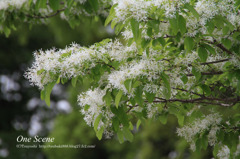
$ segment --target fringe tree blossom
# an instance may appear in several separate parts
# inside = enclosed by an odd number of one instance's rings
[[[177,134],[180,136],[185,138],[187,142],[191,143],[191,145],[194,145],[194,146],[191,146],[192,150],[195,151],[195,146],[194,141],[195,138],[197,134],[201,134],[205,132],[210,130],[209,134],[208,135],[208,140],[210,145],[214,145],[215,144],[217,139],[216,136],[217,130],[219,129],[218,127],[221,122],[222,119],[220,115],[218,114],[211,114],[206,116],[202,119],[198,119],[196,120],[192,123],[181,128],[178,128],[177,130]]]
[[[173,0],[119,0],[107,1],[106,6],[101,3],[106,1],[96,1],[94,4],[87,1],[78,1],[72,6],[67,3],[63,3],[68,9],[74,7],[71,11],[62,13],[63,17],[68,20],[73,15],[102,15],[101,10],[109,11],[107,5],[112,5],[105,23],[107,26],[111,21],[111,27],[115,29],[116,34],[121,34],[123,39],[111,40],[107,39],[88,47],[84,47],[74,44],[64,49],[39,50],[34,53],[35,60],[31,68],[26,71],[25,76],[32,84],[38,86],[41,91],[41,97],[50,105],[50,93],[52,88],[56,83],[65,82],[70,79],[74,87],[79,80],[85,79],[89,81],[91,85],[89,89],[78,96],[78,102],[87,125],[93,126],[97,136],[100,140],[103,134],[109,137],[116,133],[120,142],[133,140],[132,130],[134,126],[130,120],[133,116],[138,119],[137,126],[144,120],[148,118],[160,119],[163,124],[167,123],[168,115],[171,114],[177,117],[180,126],[177,130],[177,134],[187,140],[192,150],[206,149],[208,145],[214,147],[214,157],[223,158],[230,158],[238,147],[231,145],[238,145],[240,128],[238,106],[240,102],[240,30],[239,1],[231,0],[203,0],[193,1],[185,0],[181,1]],[[229,116],[221,114],[218,107],[222,107],[226,111],[236,108]],[[84,9],[85,3],[91,6],[91,11]],[[56,14],[64,10],[58,9]],[[53,14],[44,17],[53,16]]]
[[[14,7],[18,9],[19,9],[29,0],[1,0],[0,3],[0,10],[6,10],[10,7]]]
[[[221,159],[229,159],[230,157],[230,148],[229,150],[228,146],[224,145],[225,146],[222,146],[217,155],[218,158]]]

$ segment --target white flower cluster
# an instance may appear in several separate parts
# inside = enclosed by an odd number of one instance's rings
[[[10,7],[15,7],[13,8],[20,9],[23,5],[24,4],[29,0],[0,0],[0,10],[6,10]]]
[[[235,153],[234,154],[235,158],[240,157],[240,135],[239,138],[239,144],[237,145],[237,149]]]
[[[157,8],[158,10],[163,9],[161,10],[165,10],[165,16],[168,17],[175,17],[175,13],[178,7],[177,6],[182,4],[186,2],[185,0],[181,1],[175,0],[113,0],[113,4],[118,4],[116,8],[115,9],[118,20],[123,21],[127,18],[130,17],[134,18],[139,21],[146,21],[152,8]]]
[[[221,16],[227,19],[235,28],[240,25],[240,17],[236,8],[234,0],[223,0],[219,1],[211,0],[201,0],[196,2],[194,6],[193,6],[198,13],[200,18],[196,18],[193,14],[186,14],[187,8],[181,9],[185,4],[190,2],[186,0],[181,1],[175,0],[113,0],[113,4],[118,4],[115,8],[116,16],[117,21],[124,21],[129,18],[133,18],[139,21],[147,21],[149,17],[152,13],[154,9],[160,10],[164,10],[164,14],[166,18],[175,18],[177,11],[179,15],[182,15],[186,19],[187,31],[186,35],[190,36],[194,36],[198,33],[207,34],[207,23],[216,16]],[[217,29],[214,29],[213,34],[218,35],[218,36],[222,35],[222,31],[218,31]],[[164,25],[167,23],[160,23],[162,30],[167,30],[163,28],[169,27],[169,25]],[[161,30],[160,36],[162,32]]]
[[[94,91],[90,90],[84,93],[79,95],[78,100],[79,103],[82,108],[81,110],[82,114],[86,115],[84,117],[84,118],[88,125],[92,126],[94,121],[99,114],[103,113],[102,110],[103,105],[105,104],[103,100],[102,99],[105,94],[105,91],[99,89],[95,89]],[[84,108],[87,104],[89,107],[88,109],[84,109]]]
[[[200,19],[198,19],[192,15],[193,16],[187,16],[186,14],[182,14],[185,18],[187,21],[188,33],[186,33],[190,36],[194,36],[199,32],[201,32],[203,34],[207,34],[207,25],[206,27],[207,22],[208,22],[217,15],[220,16],[220,15],[224,17],[234,26],[238,26],[240,23],[240,18],[237,11],[234,0],[223,0],[219,1],[211,0],[201,0],[196,2],[195,7],[196,11],[199,13],[200,17]],[[215,30],[213,34],[221,35],[222,33]]]
[[[231,63],[239,69],[240,69],[240,57],[235,55],[234,54],[230,60]]]
[[[100,120],[98,127],[99,130],[102,127],[104,127],[104,133],[106,138],[110,138],[113,134],[112,133],[108,128],[110,128],[112,125],[112,117],[115,115],[111,112],[110,107],[105,107],[105,102],[103,101],[103,97],[107,91],[97,88],[93,90],[88,90],[88,91],[84,93],[79,95],[78,98],[79,105],[81,106],[81,112],[84,116],[84,119],[89,126],[93,126],[96,119],[100,114],[103,116],[105,121]]]
[[[99,64],[102,65],[106,65],[112,71],[108,72],[106,71],[100,78],[98,83],[100,87],[93,90],[91,89],[85,93],[80,95],[78,99],[80,107],[84,108],[87,104],[90,108],[86,110],[82,109],[85,121],[91,126],[99,113],[105,113],[104,115],[107,119],[103,124],[102,120],[99,125],[109,125],[106,127],[111,127],[111,119],[113,115],[106,107],[102,99],[105,94],[107,89],[115,89],[122,90],[129,97],[134,97],[134,87],[130,92],[125,87],[124,82],[129,79],[139,79],[144,78],[148,81],[142,84],[143,90],[151,93],[155,93],[157,97],[162,97],[164,86],[158,83],[161,78],[160,74],[165,70],[170,77],[169,81],[171,86],[176,88],[179,87],[187,90],[190,89],[195,82],[195,77],[188,77],[188,81],[185,85],[181,79],[181,73],[188,73],[188,70],[181,70],[179,66],[183,65],[187,66],[193,62],[188,55],[184,57],[180,54],[174,61],[173,64],[177,67],[170,68],[168,60],[156,58],[160,55],[169,58],[168,51],[150,49],[148,54],[144,51],[142,56],[136,56],[137,50],[135,43],[128,47],[123,45],[117,40],[113,41],[109,39],[93,45],[88,48],[73,44],[71,46],[64,49],[57,50],[55,49],[44,51],[41,50],[34,53],[35,61],[32,67],[25,73],[25,77],[29,79],[32,84],[37,86],[41,89],[43,89],[45,85],[59,78],[69,78],[76,77],[79,75],[86,75]],[[200,129],[203,131],[210,126],[218,123],[217,119],[217,115],[209,115],[203,120],[198,120],[192,126],[188,126],[178,130],[179,134],[187,134],[188,140],[189,141],[198,133]],[[217,132],[218,128],[213,126],[208,136],[210,145],[214,145],[216,140],[214,135]],[[154,105],[148,105],[148,116],[151,117],[158,111],[150,111],[155,109]],[[114,69],[111,65],[112,62],[118,63],[120,66]],[[171,96],[174,97],[179,91],[172,89]],[[101,86],[105,86],[104,90],[100,89]],[[182,133],[186,130],[189,133]],[[196,58],[196,52],[193,56]],[[215,57],[214,59],[219,59],[219,57]],[[170,71],[166,71],[166,70],[170,69]]]
[[[216,142],[217,141],[216,134],[219,128],[218,127],[220,123],[222,120],[221,116],[217,113],[214,114],[211,114],[206,116],[202,119],[198,119],[192,123],[181,128],[178,128],[177,131],[178,136],[184,137],[185,138],[187,142],[191,143],[191,149],[194,150],[195,150],[194,138],[195,138],[197,134],[200,134],[206,131],[210,130],[210,132],[208,135],[209,144],[213,146]]]
[[[108,79],[110,84],[119,89],[124,90],[125,93],[128,93],[124,85],[124,81],[125,81],[128,79],[134,79],[139,76],[148,76],[149,81],[151,81],[154,79],[158,78],[158,76],[156,74],[161,72],[163,70],[162,67],[161,62],[146,60],[145,58],[144,60],[136,61],[134,61],[129,64],[125,66],[121,67],[121,69],[117,71],[114,71],[110,74]]]
[[[41,89],[48,83],[54,80],[56,76],[52,77],[50,75],[56,75],[60,77],[64,77],[69,78],[74,77],[78,75],[85,75],[87,71],[95,66],[97,62],[104,62],[105,59],[113,59],[119,61],[127,58],[132,56],[136,52],[136,48],[134,46],[130,47],[126,47],[124,46],[116,40],[115,43],[111,41],[102,45],[94,45],[89,48],[81,47],[76,44],[72,44],[72,46],[65,49],[55,50],[55,49],[44,51],[41,50],[34,53],[35,61],[32,67],[28,69],[28,70],[25,74],[25,76],[32,84],[37,86]]]
[[[219,151],[218,152],[217,157],[220,159],[229,159],[230,157],[230,149],[227,147],[229,146],[223,145]]]

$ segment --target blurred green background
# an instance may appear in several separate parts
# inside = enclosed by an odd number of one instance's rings
[[[198,153],[192,153],[189,149],[189,147],[185,141],[177,137],[176,132],[177,123],[175,117],[170,116],[167,124],[163,125],[158,121],[148,121],[140,126],[140,130],[134,132],[135,136],[133,143],[126,142],[120,145],[115,135],[112,139],[102,139],[100,142],[95,135],[94,130],[86,125],[80,112],[77,103],[77,95],[88,87],[89,83],[86,81],[74,88],[69,85],[58,85],[54,87],[51,97],[51,107],[47,107],[44,102],[39,99],[39,95],[40,91],[35,87],[30,86],[30,83],[22,76],[29,66],[30,68],[33,61],[33,52],[40,49],[46,50],[53,47],[62,48],[74,42],[84,46],[88,46],[105,38],[115,38],[112,30],[108,27],[104,27],[101,21],[96,19],[84,19],[76,29],[71,29],[68,24],[57,17],[51,19],[47,25],[34,25],[30,30],[27,24],[19,26],[18,30],[13,32],[8,39],[4,35],[0,35],[0,85],[1,89],[0,100],[0,158],[15,159],[57,159],[61,158],[68,159],[88,159],[95,158],[118,159],[160,159],[190,158],[194,159],[207,158],[211,158],[209,151],[205,151]],[[96,148],[33,148],[29,149],[23,148],[16,148],[17,142],[16,140],[19,135],[26,137],[32,137],[36,135],[43,137],[55,137],[54,143],[45,143],[45,145],[94,145]],[[30,145],[35,143],[24,143]]]

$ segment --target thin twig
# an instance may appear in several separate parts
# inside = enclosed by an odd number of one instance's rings
[[[221,71],[216,71],[218,72],[201,72],[202,75],[219,75],[225,73]],[[187,74],[185,75],[187,76],[195,76],[191,73]]]
[[[226,52],[230,55],[234,54],[220,43],[216,42],[218,41],[214,39],[213,43],[212,41],[210,41],[203,39],[205,41],[210,44],[212,44],[216,46],[222,50]]]
[[[49,18],[53,17],[57,15],[61,12],[65,10],[67,8],[63,8],[58,10],[54,13],[52,13],[48,15],[43,16],[33,15],[25,15],[30,18],[43,19]]]

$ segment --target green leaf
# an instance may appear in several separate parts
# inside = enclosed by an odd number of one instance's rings
[[[102,59],[107,65],[109,62],[108,58],[104,56],[103,55]]]
[[[178,32],[178,23],[176,18],[173,18],[169,19],[171,30],[172,28],[173,34],[174,35],[176,35]]]
[[[198,152],[199,153],[202,147],[202,145],[201,138],[197,138],[196,143],[195,141],[196,148],[196,152]]]
[[[11,28],[10,30],[7,26],[4,26],[3,29],[4,33],[6,37],[10,37],[9,36],[11,32]]]
[[[143,100],[142,96],[143,90],[142,92],[142,87],[137,87],[135,91],[135,95],[134,98],[137,103],[141,106],[143,106]]]
[[[139,127],[141,123],[141,122],[140,118],[137,122],[137,126],[136,127],[138,131],[139,129]]]
[[[186,25],[186,21],[184,17],[181,15],[179,15],[178,18],[178,26],[182,35],[187,31]]]
[[[146,96],[146,98],[150,104],[151,103],[154,101],[156,93],[153,93],[145,91],[144,92]]]
[[[134,98],[131,98],[129,99],[131,104],[134,105],[136,104],[136,100],[135,102]]]
[[[50,95],[52,90],[56,83],[55,81],[53,82],[52,82],[48,84],[44,87],[44,99],[47,105],[50,106]]]
[[[187,8],[195,17],[199,19],[199,17],[200,17],[198,13],[193,7],[193,5],[192,7],[189,3],[185,3],[185,8]]]
[[[40,96],[41,100],[45,100],[45,90],[41,90]]]
[[[239,7],[240,3],[240,0],[236,0],[235,2],[235,6],[238,7]]]
[[[211,33],[213,32],[215,28],[215,25],[211,20],[206,23],[207,30],[209,34],[213,34]]]
[[[37,75],[40,75],[46,70],[42,69],[38,71],[37,70]]]
[[[117,133],[118,139],[121,145],[124,141],[124,138],[123,133],[120,129]]]
[[[120,23],[116,25],[115,30],[115,34],[118,35],[125,26],[126,24],[122,22],[120,22]]]
[[[129,129],[132,130],[134,129],[131,121],[129,121]]]
[[[70,7],[73,5],[74,1],[75,0],[68,0],[67,2],[67,6]]]
[[[124,127],[123,130],[123,134],[126,139],[127,140],[131,142],[133,141],[133,136],[131,132],[128,128]]]
[[[203,47],[209,51],[209,53],[213,54],[211,55],[216,55],[215,49],[211,46],[207,44],[202,44]]]
[[[179,114],[178,116],[177,114],[178,123],[181,127],[182,126],[184,125],[184,116]]]
[[[88,1],[93,9],[94,9],[95,12],[97,12],[99,7],[99,3],[98,0],[88,0]]]
[[[155,20],[149,20],[147,24],[149,29],[150,27],[152,29],[152,33],[158,33],[159,31],[159,21]],[[151,36],[150,35],[150,37],[151,37]]]
[[[228,49],[230,49],[232,45],[232,44],[231,40],[227,39],[222,39],[222,44]]]
[[[119,128],[119,120],[115,117],[114,117],[112,122],[113,126],[113,130],[116,132],[118,132]]]
[[[104,131],[104,127],[101,127],[100,130],[98,130],[96,135],[99,140],[103,139],[102,138],[103,133]]]
[[[37,0],[36,3],[35,7],[37,11],[38,10],[41,8],[42,9],[47,7],[47,0]]]
[[[198,49],[198,55],[200,58],[202,62],[206,62],[206,61],[208,57],[208,53],[206,49],[204,47],[200,46]]]
[[[228,33],[230,30],[228,26],[224,26],[222,30],[223,35],[229,34]]]
[[[56,82],[56,84],[59,84],[61,80],[60,76],[59,76]]]
[[[68,82],[68,78],[66,78],[62,77],[61,79],[61,83],[64,84],[67,82]]]
[[[187,52],[190,52],[193,48],[194,47],[194,43],[193,38],[189,37],[186,37],[184,40],[184,47]]]
[[[76,87],[77,79],[78,81],[78,76],[74,77],[71,79],[72,86],[75,87]]]
[[[222,140],[223,142],[225,134],[223,130],[221,130],[217,132],[217,138],[220,142]]]
[[[118,22],[117,20],[112,20],[111,24],[111,28],[114,29],[114,28]]]
[[[208,87],[210,86],[208,86],[204,84],[205,85],[201,85],[202,90],[206,93],[207,96],[211,95],[211,91],[212,92],[210,88]]]
[[[136,81],[135,83],[134,81],[133,88],[135,88],[141,85],[143,83],[139,81]]]
[[[34,0],[29,0],[28,2],[28,6],[32,6],[31,5],[33,1]]]
[[[150,37],[152,37],[153,33],[153,29],[149,27],[147,29],[147,35]]]
[[[90,105],[86,104],[84,107],[84,111],[87,111],[90,107]]]
[[[139,34],[140,36],[139,26],[139,22],[132,18],[130,22],[133,34],[134,38],[136,43],[138,44],[139,42],[137,41],[141,40],[138,38],[140,38]]]
[[[163,114],[160,114],[159,119],[161,123],[165,125],[167,122],[168,115],[165,111]]]
[[[217,157],[217,154],[220,148],[219,144],[215,144],[213,151],[214,158],[215,157]]]
[[[223,16],[219,15],[216,15],[213,20],[214,20],[215,25],[218,29],[222,29],[223,26],[224,28],[224,20]]]
[[[168,75],[163,72],[161,75],[162,81],[163,79],[165,90],[164,88],[163,93],[165,97],[168,101],[169,98],[170,100],[171,94],[170,79]]]
[[[49,6],[54,10],[58,10],[60,8],[60,4],[61,0],[49,0]]]
[[[99,114],[95,120],[94,123],[94,129],[96,133],[98,129],[97,129],[100,121],[102,117],[102,114]]]
[[[159,45],[159,41],[157,39],[153,39],[155,40],[152,40],[152,46],[157,47]]]
[[[182,81],[185,85],[188,81],[188,77],[184,74],[181,78]]]
[[[195,77],[197,81],[201,78],[201,72],[194,67],[192,67],[192,72]]]
[[[116,14],[115,9],[115,7],[118,5],[116,4],[112,6],[108,16],[106,20],[105,21],[104,27],[105,26],[107,26],[114,18]]]
[[[163,37],[159,37],[158,39],[157,37],[157,42],[158,40],[163,47],[166,45],[166,42],[164,38]]]
[[[109,90],[103,98],[105,99],[103,99],[105,102],[107,106],[111,106],[112,98],[111,93]]]
[[[206,134],[202,136],[201,143],[203,149],[206,150],[208,146],[208,139]]]
[[[124,85],[126,89],[130,92],[132,88],[132,80],[130,79],[126,79],[128,80],[124,81]]]
[[[115,112],[117,112],[117,116],[119,120],[123,125],[123,126],[128,127],[129,127],[129,122],[128,117],[123,107],[119,107],[117,111]]]
[[[239,96],[240,94],[240,80],[238,80],[237,85],[237,92],[236,92]]]
[[[120,101],[122,96],[123,92],[124,91],[120,90],[119,91],[115,98],[115,103],[117,109],[119,105],[119,103]]]

